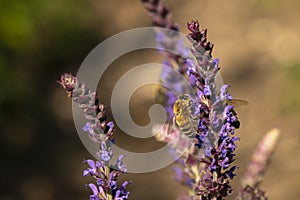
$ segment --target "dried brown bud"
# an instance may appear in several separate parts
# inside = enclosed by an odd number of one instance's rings
[[[59,83],[66,91],[68,95],[68,97],[71,97],[72,96],[72,92],[77,81],[77,78],[75,77],[70,73],[68,74],[69,73],[65,73],[61,75],[61,80],[56,82]]]

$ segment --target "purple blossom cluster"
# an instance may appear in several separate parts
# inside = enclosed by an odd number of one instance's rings
[[[216,199],[222,199],[232,193],[232,188],[229,180],[234,178],[237,166],[233,164],[235,157],[236,141],[240,139],[235,135],[235,130],[241,126],[239,120],[232,104],[233,100],[232,96],[227,92],[229,85],[217,86],[215,78],[220,69],[219,64],[219,59],[212,59],[212,51],[214,46],[211,42],[207,41],[207,29],[200,30],[199,22],[194,20],[187,24],[190,32],[187,36],[193,47],[187,50],[183,46],[179,46],[178,38],[166,34],[164,35],[158,32],[158,38],[159,46],[167,47],[171,47],[179,52],[185,52],[184,56],[180,60],[174,55],[162,52],[168,62],[165,63],[186,77],[191,83],[197,94],[196,101],[199,107],[194,114],[198,117],[199,122],[197,128],[197,132],[195,136],[197,150],[193,146],[188,149],[177,162],[178,165],[174,167],[176,174],[176,180],[189,187],[189,194],[181,199],[199,199],[203,200]],[[244,179],[243,189],[240,193],[238,199],[266,199],[263,192],[258,188],[258,184],[250,184],[257,180],[261,180],[261,176],[266,168],[266,164],[270,157],[270,152],[273,152],[274,148],[268,148],[269,144],[265,143],[259,146],[253,158],[253,163],[249,165],[247,173]],[[169,9],[164,6],[161,0],[143,0],[144,5],[153,20],[153,24],[163,28],[174,27],[179,30],[172,22]],[[182,153],[183,149],[188,147],[179,140],[186,141],[185,137],[179,136],[179,130],[173,127],[173,134],[164,137],[165,130],[157,133],[159,128],[155,127],[153,132],[158,141],[163,141],[169,144],[172,151]],[[174,71],[170,70],[163,70],[161,76],[161,82],[167,87],[176,92],[186,93],[186,88],[182,87],[182,81],[176,78]],[[166,110],[169,116],[173,115],[172,110],[176,97],[169,91],[160,91],[165,97]],[[273,137],[269,143],[276,144],[278,139]],[[192,51],[193,58],[186,52],[190,50]],[[261,147],[266,147],[267,150],[261,150]],[[254,161],[262,157],[260,162]]]
[[[107,122],[106,110],[106,106],[100,103],[98,98],[96,97],[96,93],[92,91],[71,74],[66,73],[61,76],[61,80],[57,82],[66,90],[67,96],[72,98],[74,102],[78,103],[80,108],[83,110],[83,115],[88,121],[83,128],[83,131],[87,132],[91,140],[100,145],[97,154],[99,161],[88,160],[84,161],[90,166],[83,173],[84,176],[90,175],[96,179],[96,185],[93,183],[89,183],[88,186],[94,194],[90,195],[90,200],[124,200],[128,198],[129,192],[126,191],[126,186],[129,182],[124,182],[118,190],[116,178],[123,172],[126,172],[126,168],[123,164],[122,160],[124,156],[120,155],[115,166],[110,166],[109,162],[114,154],[111,149],[111,145],[114,141],[112,137],[115,131],[113,122],[111,121]]]
[[[227,92],[228,85],[223,85],[218,92],[215,77],[220,68],[218,67],[219,59],[212,59],[212,53],[213,45],[207,41],[207,30],[200,30],[198,21],[191,21],[188,25],[189,32],[188,37],[193,46],[192,52],[198,63],[189,67],[189,75],[195,77],[196,81],[198,98],[200,99],[200,104],[199,108],[200,112],[198,130],[196,137],[199,143],[195,145],[201,148],[205,147],[205,156],[199,160],[206,165],[202,171],[201,179],[195,188],[195,194],[201,195],[203,199],[211,199],[215,198],[219,199],[227,196],[233,191],[228,181],[235,176],[234,171],[238,167],[232,164],[235,159],[235,155],[234,152],[236,147],[235,142],[240,138],[233,136],[235,128],[239,128],[239,122],[233,106],[228,104],[227,102],[233,99]]]
[[[192,52],[197,61],[197,65],[190,59],[185,59],[185,65],[187,68],[187,74],[195,80],[195,89],[197,93],[196,101],[198,106],[197,112],[195,114],[199,121],[197,129],[197,133],[195,137],[197,142],[194,146],[190,147],[186,153],[177,161],[178,166],[174,168],[176,172],[176,179],[182,183],[186,184],[190,189],[190,198],[215,199],[220,199],[230,194],[233,191],[228,181],[235,176],[234,172],[237,166],[231,164],[235,159],[234,151],[236,147],[235,142],[239,137],[233,137],[234,129],[239,127],[239,122],[236,114],[233,109],[233,105],[228,105],[228,100],[233,100],[227,91],[228,86],[224,84],[218,92],[214,79],[219,69],[218,63],[218,59],[212,59],[211,56],[213,45],[206,41],[206,30],[200,31],[198,21],[193,21],[187,25],[191,32],[188,37],[193,45]],[[173,140],[165,141],[176,147],[174,152],[181,148],[176,144],[181,142],[173,138]],[[204,148],[204,156],[200,151]],[[173,82],[169,81],[164,84],[170,84]],[[167,96],[167,103],[171,97]],[[158,135],[157,138],[162,137]],[[181,82],[177,82],[179,85]]]
[[[187,78],[198,93],[197,101],[199,105],[199,118],[198,133],[195,138],[198,140],[197,147],[205,149],[205,158],[201,158],[201,162],[205,163],[209,172],[204,176],[212,179],[213,171],[218,172],[219,177],[216,183],[212,184],[218,186],[207,186],[200,183],[194,187],[197,195],[208,196],[220,194],[226,196],[231,192],[231,188],[227,179],[228,177],[232,179],[234,175],[234,170],[238,167],[229,165],[234,161],[235,142],[239,138],[230,136],[234,133],[234,129],[239,127],[239,122],[232,106],[226,104],[227,100],[233,99],[227,92],[227,85],[223,85],[220,92],[216,91],[215,76],[219,70],[219,59],[211,59],[212,55],[213,44],[207,41],[207,30],[199,30],[199,24],[196,20],[188,24],[188,29],[192,32],[187,36],[193,46],[192,52],[198,63],[195,64],[187,51],[191,51],[179,45],[180,41],[175,35],[165,34],[157,32],[159,46],[167,47],[169,49],[174,49],[178,52],[184,52],[185,57],[179,57],[172,54],[163,52],[166,58],[165,65],[172,67]],[[170,121],[173,114],[173,106],[176,99],[175,95],[171,92],[185,94],[187,90],[183,85],[181,80],[176,75],[173,70],[166,69],[162,70],[161,79],[162,84],[168,87],[172,91],[161,91],[165,96],[165,105]],[[163,5],[161,1],[150,1],[142,1],[153,20],[154,25],[165,28],[172,27],[178,29],[172,22],[169,10]],[[185,164],[191,164],[191,160],[195,160],[198,152],[190,149],[189,152],[180,162],[183,167],[176,170],[180,175],[180,169],[183,171],[191,171],[184,169],[190,167],[184,167]],[[211,191],[212,194],[202,193],[204,190]],[[162,14],[162,10],[167,11],[165,15]]]
[[[107,200],[105,199],[123,200],[128,199],[129,192],[126,191],[126,186],[128,183],[127,181],[123,182],[120,188],[118,190],[117,183],[117,178],[124,169],[124,167],[122,164],[122,157],[120,157],[117,162],[116,166],[118,170],[115,170],[115,168],[107,168],[104,164],[103,162],[96,161],[96,162],[92,160],[85,160],[85,162],[89,165],[88,169],[84,170],[83,175],[84,176],[90,175],[96,179],[96,185],[93,183],[89,183],[88,186],[92,191],[93,193],[94,194],[90,195],[90,200]]]
[[[161,83],[172,91],[160,88],[158,94],[163,97],[164,104],[168,114],[168,120],[172,121],[174,103],[177,99],[174,93],[178,94],[189,95],[187,87],[183,83],[182,76],[190,85],[197,96],[192,100],[196,107],[191,114],[198,121],[194,128],[195,132],[194,144],[190,145],[190,138],[182,134],[179,128],[175,126],[157,125],[152,130],[157,140],[168,143],[172,154],[178,154],[182,156],[177,160],[177,164],[174,168],[176,180],[188,187],[188,194],[179,198],[186,200],[222,200],[233,192],[230,182],[235,176],[235,170],[239,167],[234,164],[235,158],[236,141],[240,139],[235,134],[235,130],[240,127],[240,122],[232,104],[233,98],[228,92],[229,85],[216,85],[216,76],[220,69],[219,64],[219,59],[212,57],[213,44],[207,40],[207,29],[200,30],[199,22],[194,20],[186,25],[190,33],[186,35],[192,45],[191,49],[185,47],[178,33],[178,26],[172,22],[172,16],[170,10],[159,0],[141,0],[153,21],[154,25],[171,31],[156,31],[159,49],[166,49],[181,53],[181,56],[164,50],[159,50],[165,57],[164,65],[168,66],[161,72]],[[113,155],[111,145],[115,144],[112,137],[115,131],[113,121],[107,121],[106,106],[100,103],[96,93],[92,91],[71,74],[65,73],[58,82],[65,90],[68,97],[72,98],[74,102],[78,103],[83,112],[84,117],[88,120],[83,129],[89,136],[91,140],[99,145],[97,153],[99,162],[88,159],[83,162],[89,166],[83,172],[83,176],[92,176],[96,182],[87,184],[92,193],[89,197],[90,200],[123,200],[128,199],[129,193],[126,189],[127,181],[118,186],[117,179],[121,173],[126,172],[126,168],[123,164],[124,155],[120,155],[114,166],[109,163]],[[265,172],[272,153],[278,141],[279,131],[273,130],[265,136],[257,148],[242,180],[242,189],[238,195],[237,200],[266,200],[265,192],[258,188]]]

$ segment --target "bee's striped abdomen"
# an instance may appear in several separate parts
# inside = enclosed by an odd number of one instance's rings
[[[176,118],[176,122],[180,130],[184,135],[189,136],[193,135],[193,127],[188,117],[178,116]]]

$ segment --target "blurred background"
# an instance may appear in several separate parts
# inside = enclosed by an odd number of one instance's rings
[[[151,26],[151,21],[139,0],[108,1],[100,0],[61,0],[43,1],[31,0],[25,1],[0,1],[0,129],[1,157],[0,200],[73,199],[87,199],[90,192],[84,185],[92,180],[81,175],[86,166],[82,163],[83,159],[91,157],[80,141],[74,126],[71,109],[71,101],[56,82],[64,71],[75,74],[86,56],[97,44],[109,37],[122,31],[138,27]],[[300,4],[297,0],[251,0],[243,1],[193,0],[187,1],[169,0],[165,3],[173,10],[173,17],[180,27],[181,32],[186,33],[186,22],[192,19],[198,19],[202,27],[208,29],[208,40],[215,44],[213,55],[220,58],[221,71],[224,82],[232,86],[230,91],[234,97],[248,100],[250,104],[237,110],[242,124],[237,133],[241,139],[238,143],[237,156],[237,163],[240,167],[238,171],[239,175],[233,182],[235,189],[234,197],[239,188],[239,180],[251,158],[252,153],[256,145],[267,131],[274,127],[279,127],[282,132],[280,143],[274,154],[261,187],[271,200],[290,199],[298,199],[300,194],[300,165],[299,146],[300,94],[298,86],[300,82],[300,28],[299,24]],[[129,186],[130,199],[174,199],[185,192],[185,188],[175,182],[172,165],[155,172],[140,174],[125,174],[120,179],[133,180],[133,185]],[[99,83],[98,92],[102,102],[109,105],[111,93],[115,83],[122,74],[135,65],[163,60],[153,51],[147,50],[122,56],[112,64]],[[133,119],[140,125],[149,123],[147,116],[149,106],[154,102],[152,93],[153,87],[145,86],[136,91],[132,98],[130,109]],[[116,135],[116,143],[125,149],[137,152],[147,152],[162,146],[153,139],[135,139],[129,137],[118,129]],[[112,119],[109,108],[109,118]]]

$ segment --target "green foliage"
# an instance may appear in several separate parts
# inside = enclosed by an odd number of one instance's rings
[[[23,1],[15,0],[7,1],[0,1],[0,77],[1,89],[3,96],[1,101],[10,101],[14,99],[23,99],[29,96],[32,90],[37,89],[34,84],[44,79],[43,74],[56,73],[53,69],[57,69],[64,66],[68,63],[79,62],[78,54],[85,55],[82,51],[86,51],[86,49],[91,49],[91,43],[95,42],[96,34],[91,22],[95,17],[95,13],[91,12],[93,10],[87,1],[81,0],[77,1],[65,0],[41,1],[33,0]]]

